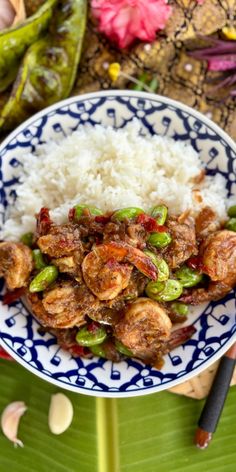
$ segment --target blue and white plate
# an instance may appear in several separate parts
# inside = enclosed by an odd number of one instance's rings
[[[58,346],[55,338],[49,334],[38,334],[38,324],[21,301],[17,301],[10,306],[1,306],[0,319],[0,334],[1,344],[17,361],[39,377],[62,388],[89,395],[112,397],[127,397],[151,393],[173,387],[199,373],[219,358],[236,339],[236,318],[235,293],[233,290],[227,297],[218,302],[195,308],[187,324],[194,323],[197,331],[193,337],[183,346],[177,348],[165,357],[165,364],[161,372],[136,360],[129,359],[118,364],[95,357],[89,360],[72,357]],[[20,165],[22,155],[26,152],[34,151],[40,143],[47,142],[49,138],[68,135],[80,125],[86,123],[108,125],[118,128],[123,128],[135,117],[139,119],[142,134],[159,134],[190,143],[199,153],[208,173],[212,175],[219,172],[227,178],[227,188],[230,195],[236,195],[236,147],[233,141],[217,126],[203,115],[179,103],[164,97],[140,92],[120,91],[110,91],[90,94],[71,98],[50,107],[35,115],[14,131],[0,146],[1,179],[0,184],[0,223],[2,223],[7,206],[15,196],[18,183],[14,176],[16,167]]]

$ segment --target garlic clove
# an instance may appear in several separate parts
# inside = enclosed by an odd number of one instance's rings
[[[67,396],[61,393],[56,394],[52,395],[49,409],[48,422],[49,428],[52,433],[57,435],[61,434],[68,429],[72,421],[73,417],[73,407],[71,402]]]
[[[26,15],[25,6],[24,0],[10,0],[10,2],[15,11],[15,17],[13,22],[13,26],[24,21],[26,19]]]
[[[15,11],[9,0],[3,0],[1,1],[0,16],[0,30],[4,29],[11,26],[14,20],[15,15]]]
[[[20,401],[16,401],[8,405],[3,411],[1,417],[1,427],[4,434],[9,440],[13,442],[16,447],[18,445],[23,448],[23,444],[21,440],[17,438],[18,427],[19,425],[19,421],[21,417],[25,412],[27,408],[24,402]]]

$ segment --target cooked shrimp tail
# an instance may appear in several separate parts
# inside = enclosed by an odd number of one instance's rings
[[[198,288],[186,291],[180,298],[179,300],[185,303],[192,305],[197,305],[203,303],[212,301],[216,301],[222,298],[226,295],[231,291],[232,287],[228,285],[223,282],[211,282],[207,288]]]
[[[190,326],[183,327],[176,330],[172,331],[170,338],[167,344],[168,348],[169,352],[170,351],[179,346],[183,344],[190,339],[197,330],[196,329],[193,325],[188,325]]]

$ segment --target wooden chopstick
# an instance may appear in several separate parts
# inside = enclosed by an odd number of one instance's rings
[[[236,359],[236,342],[226,353],[221,360],[218,368],[209,394],[202,411],[198,424],[198,428],[197,428],[194,441],[197,447],[204,449],[208,446],[217,427],[218,422],[220,418],[227,395],[234,370]]]

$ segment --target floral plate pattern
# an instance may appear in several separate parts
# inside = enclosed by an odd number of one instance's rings
[[[90,395],[112,397],[127,397],[155,392],[169,388],[199,373],[220,357],[236,339],[236,315],[235,292],[231,291],[223,300],[195,308],[190,316],[187,324],[195,323],[196,333],[186,344],[176,349],[166,356],[164,368],[159,371],[136,360],[128,359],[118,364],[99,358],[88,359],[74,358],[58,346],[55,337],[48,333],[43,334],[38,332],[39,325],[29,312],[23,301],[18,301],[8,306],[1,304],[0,327],[0,341],[2,346],[20,363],[36,375],[62,388]],[[46,142],[51,138],[66,136],[83,124],[111,126],[115,128],[123,128],[136,117],[139,121],[141,135],[158,134],[190,143],[199,153],[208,174],[213,175],[220,172],[227,180],[228,196],[236,195],[236,147],[232,140],[216,125],[198,112],[179,103],[164,97],[140,92],[120,91],[110,91],[83,95],[65,100],[44,110],[31,118],[13,132],[0,146],[0,225],[4,220],[8,206],[15,202],[18,181],[15,175],[15,168],[21,165],[21,156],[26,152],[33,152],[39,144]],[[0,301],[4,292],[4,284],[1,280],[0,289]]]

